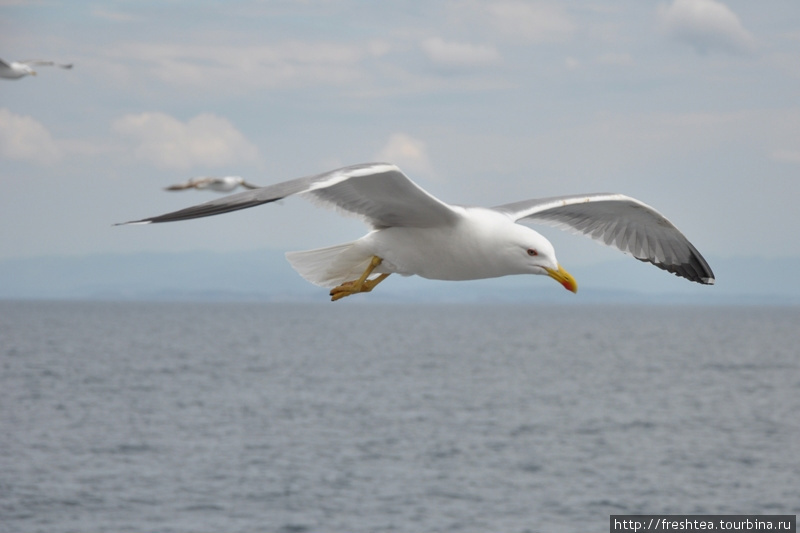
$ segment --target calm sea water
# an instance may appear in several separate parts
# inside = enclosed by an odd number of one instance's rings
[[[0,532],[343,532],[605,532],[610,513],[799,514],[800,496],[800,308],[736,308],[440,306],[85,303],[0,302]]]

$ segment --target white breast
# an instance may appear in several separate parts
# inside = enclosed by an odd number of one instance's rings
[[[517,224],[505,215],[490,210],[478,208],[464,208],[464,215],[458,223],[451,225],[423,228],[395,227],[374,231],[363,238],[359,245],[367,246],[372,254],[382,258],[384,263],[378,271],[393,272],[405,275],[417,275],[428,279],[449,280],[465,280],[489,278],[521,273],[508,258],[512,251],[507,236],[521,229],[532,231]]]

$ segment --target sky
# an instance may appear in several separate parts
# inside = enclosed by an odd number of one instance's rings
[[[209,191],[164,192],[163,187],[197,176],[239,175],[256,184],[268,184],[361,162],[392,161],[428,191],[447,202],[490,206],[534,197],[591,192],[621,192],[649,203],[673,221],[707,258],[800,256],[800,8],[796,0],[543,1],[477,0],[374,2],[365,0],[173,1],[0,0],[0,57],[6,61],[36,58],[75,64],[72,70],[41,66],[37,76],[0,82],[0,260],[42,256],[203,250],[225,252],[268,248],[297,250],[351,241],[366,232],[361,222],[318,209],[297,198],[246,211],[173,224],[114,227],[114,223],[160,214],[217,197]],[[616,259],[618,252],[549,228],[540,229],[555,245],[564,266]]]

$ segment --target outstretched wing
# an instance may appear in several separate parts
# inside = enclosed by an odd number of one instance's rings
[[[633,198],[621,194],[602,193],[565,196],[528,200],[503,205],[493,208],[507,214],[515,220],[526,220],[564,229],[587,236],[606,245],[611,246],[642,261],[648,262],[671,273],[702,284],[713,284],[715,280],[713,272],[701,254],[669,220],[653,208]]]
[[[66,69],[70,69],[73,68],[73,64],[59,64],[49,60],[38,60],[33,59],[21,61],[21,63],[34,66],[55,66]]]
[[[301,194],[323,205],[335,208],[362,218],[374,228],[398,226],[426,227],[449,223],[457,219],[458,215],[455,209],[426,192],[407,177],[394,165],[383,163],[372,163],[351,166],[317,175],[299,178],[231,195],[167,214],[124,223],[122,224],[138,224],[168,222],[211,216],[256,206],[276,201],[292,195]]]
[[[209,178],[206,177],[202,178],[192,178],[185,182],[168,186],[164,190],[172,191],[183,190],[194,188],[203,183],[206,183],[213,178]]]

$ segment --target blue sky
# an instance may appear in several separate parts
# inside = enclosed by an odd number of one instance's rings
[[[211,192],[164,193],[165,186],[199,175],[239,175],[263,185],[359,162],[382,160],[396,163],[431,193],[452,203],[493,205],[531,197],[584,192],[623,192],[654,206],[676,223],[707,257],[759,256],[766,258],[800,256],[800,208],[800,5],[795,0],[756,2],[742,0],[594,1],[445,0],[436,2],[304,1],[0,1],[0,59],[42,58],[75,63],[72,70],[41,67],[38,76],[0,82],[0,259],[48,255],[143,251],[301,249],[352,240],[364,232],[362,224],[310,206],[300,199],[203,220],[143,227],[112,227],[112,223],[154,215],[211,199]],[[618,254],[583,239],[544,228],[565,266],[615,259]]]

